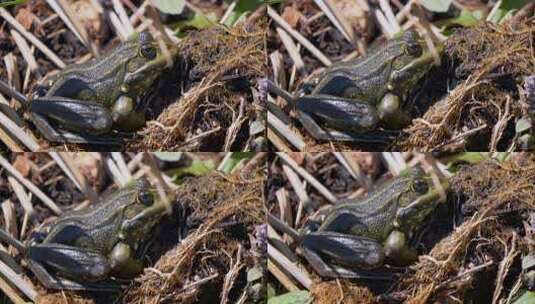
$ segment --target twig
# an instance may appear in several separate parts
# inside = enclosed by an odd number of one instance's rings
[[[225,143],[222,151],[230,151],[231,147],[234,142],[239,131],[242,125],[249,118],[244,114],[245,104],[246,106],[245,97],[240,97],[240,103],[237,117],[235,117],[233,109],[233,116],[232,123],[227,130],[226,134]]]
[[[224,24],[228,19],[231,15],[233,11],[236,6],[237,2],[237,0],[234,0],[228,7],[224,14],[220,20],[219,23]]]
[[[360,185],[369,190],[371,186],[371,182],[367,175],[364,174],[360,168],[360,166],[353,159],[350,154],[353,152],[334,152],[334,155],[353,177],[354,179],[358,181]]]
[[[338,9],[334,6],[332,2],[328,0],[315,0],[315,2],[335,26],[350,43],[354,43],[354,33],[351,27],[348,23],[346,19],[342,16]]]
[[[132,179],[132,176],[121,153],[117,152],[113,152],[111,153],[113,160],[114,158],[116,165],[117,163],[118,168],[121,172],[121,173],[125,178],[128,181]]]
[[[212,129],[198,134],[187,139],[181,143],[181,145],[182,147],[192,142],[197,141],[200,139],[209,135],[217,132],[221,130],[221,126],[218,126]]]
[[[508,273],[508,271],[517,255],[518,255],[522,252],[516,250],[517,236],[516,232],[512,231],[512,235],[510,249],[507,245],[506,242],[497,237],[498,241],[500,241],[504,247],[504,253],[505,251],[504,257],[500,263],[496,279],[495,290],[494,288],[492,304],[496,304],[496,303],[500,302],[500,297],[503,287],[503,283]]]
[[[338,200],[332,193],[315,178],[309,173],[301,167],[289,156],[285,153],[279,152],[276,154],[287,164],[299,174],[306,180],[324,196],[328,201],[335,204]]]
[[[105,157],[105,163],[115,183],[120,187],[124,187],[128,181],[128,179],[124,176],[123,176],[121,171],[113,159],[109,157]]]
[[[2,273],[4,277],[9,278],[10,281],[23,293],[31,300],[35,302],[37,295],[37,293],[31,285],[24,280],[21,276],[14,272],[14,271],[1,261],[0,262],[0,273]]]
[[[286,275],[286,274],[281,268],[270,259],[269,258],[267,262],[268,270],[281,284],[286,290],[291,291],[296,291],[301,289]]]
[[[10,184],[14,192],[22,206],[26,214],[32,215],[34,211],[33,204],[32,206],[30,198],[28,195],[24,190],[23,186],[13,177],[12,176],[8,176],[8,181]]]
[[[223,284],[223,288],[221,294],[221,304],[225,304],[228,303],[228,296],[240,271],[245,265],[245,264],[241,262],[242,248],[243,248],[241,244],[238,244],[238,249],[236,255],[236,260],[233,264],[231,260],[231,263],[229,271],[225,276],[225,279]]]
[[[89,41],[87,33],[82,25],[77,21],[77,17],[70,8],[68,3],[63,0],[45,0],[50,6],[62,20],[70,31],[74,33],[74,34],[86,47],[90,47]]]
[[[300,151],[304,150],[306,144],[302,138],[298,134],[294,132],[283,122],[270,111],[268,111],[267,116],[267,122],[270,127],[280,135],[284,137],[287,141]]]
[[[382,152],[381,154],[389,169],[394,175],[399,175],[399,173],[405,169],[407,165],[405,161],[399,152]]]
[[[291,185],[299,199],[299,204],[296,215],[295,220],[296,224],[300,222],[303,206],[308,212],[312,206],[310,206],[310,199],[306,191],[305,187],[299,178],[295,171],[288,166],[283,163],[282,167]]]
[[[27,134],[26,134],[22,128],[21,128],[8,117],[4,113],[0,112],[0,123],[4,128],[10,132],[23,144],[31,151],[38,151],[40,148],[38,144]]]
[[[275,146],[277,151],[287,152],[291,152],[292,150],[279,135],[270,128],[268,128],[267,133],[267,137],[269,141],[270,142]]]
[[[55,213],[59,215],[62,213],[61,209],[47,196],[38,188],[32,183],[22,176],[4,157],[0,155],[0,166],[4,167],[8,173],[9,172],[12,175],[28,189],[33,193],[47,206]]]
[[[22,298],[19,294],[11,285],[6,282],[2,276],[0,276],[0,290],[2,290],[5,295],[15,304],[27,304],[27,301]]]
[[[121,1],[117,0],[112,0],[113,5],[114,9],[117,14],[120,21],[121,21],[122,27],[122,28],[126,30],[126,32],[127,36],[128,36],[134,32],[134,29],[127,15],[124,7]]]
[[[32,34],[24,29],[22,25],[10,15],[8,11],[3,8],[0,8],[0,16],[1,16],[27,39],[31,42],[41,51],[53,62],[60,68],[64,68],[66,65],[60,58],[45,45],[40,41]]]
[[[73,154],[64,152],[50,152],[51,157],[53,158],[60,168],[62,168],[65,173],[85,195],[92,202],[98,202],[98,195],[88,183],[84,176],[81,173],[78,167],[75,166],[72,158]]]
[[[301,285],[310,290],[312,284],[312,280],[310,279],[309,275],[304,272],[294,263],[287,258],[283,255],[275,248],[268,243],[268,254],[269,258],[274,260],[279,265],[289,274],[293,276]]]
[[[276,11],[269,6],[267,8],[268,15],[280,26],[285,30],[298,41],[314,55],[317,59],[321,61],[324,65],[329,66],[332,64],[331,60],[326,57],[323,53],[298,32],[291,27],[280,15],[278,15]]]
[[[302,58],[296,45],[287,32],[282,29],[283,28],[277,27],[276,30],[279,36],[281,41],[284,45],[287,51],[295,66],[298,70],[302,70],[305,68],[305,64]]]
[[[14,30],[10,30],[11,35],[18,47],[24,59],[27,63],[30,69],[33,71],[37,72],[38,66],[36,61],[31,51],[29,46],[26,41],[18,32]]]

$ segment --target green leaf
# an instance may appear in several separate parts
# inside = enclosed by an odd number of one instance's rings
[[[220,164],[218,169],[224,173],[230,173],[235,169],[237,165],[243,161],[243,160],[252,158],[255,154],[254,152],[231,152],[231,153],[230,157],[226,157],[223,162],[224,163]]]
[[[185,29],[204,29],[213,27],[217,22],[217,15],[213,14],[204,15],[200,13],[196,13],[187,19],[173,24],[171,26],[180,37],[185,35],[179,35],[180,32],[184,32]]]
[[[515,128],[515,132],[518,134],[528,130],[532,127],[531,120],[527,118],[520,118],[516,123]]]
[[[263,0],[239,0],[233,10],[225,21],[224,24],[230,27],[235,24],[242,19],[244,19],[247,15],[255,10],[260,6],[266,2]]]
[[[460,163],[476,164],[485,160],[488,159],[488,153],[484,152],[462,152],[453,155],[442,158],[441,159],[442,162],[447,164],[449,171],[456,170],[456,165]]]
[[[173,179],[176,181],[182,177],[188,175],[201,176],[207,174],[215,169],[215,165],[214,161],[210,159],[202,161],[200,160],[194,159],[190,165],[186,167],[178,168],[170,170],[166,172],[169,176],[173,176]]]
[[[527,291],[512,304],[534,304],[535,302],[535,292]]]
[[[513,15],[516,11],[524,6],[527,2],[527,0],[499,0],[495,5],[487,17],[487,21],[497,24],[506,20]]]
[[[448,28],[453,26],[457,26],[459,25],[464,27],[468,27],[473,26],[477,23],[484,18],[484,14],[482,11],[478,10],[471,11],[467,10],[462,10],[459,15],[456,17],[443,20],[436,23],[439,26]]]
[[[268,300],[268,304],[308,304],[312,303],[312,298],[309,292],[304,290],[300,290],[298,291],[291,292],[275,297],[271,298]]]
[[[439,12],[439,13],[443,12],[447,12],[452,2],[452,0],[420,0],[419,2],[428,10],[434,12]]]
[[[16,0],[10,1],[0,0],[0,7],[6,7],[14,5],[23,4],[27,1],[25,0]]]
[[[185,0],[152,0],[153,5],[161,11],[161,12],[169,14],[177,15],[182,13],[185,7]]]
[[[175,162],[179,161],[182,157],[182,152],[153,152],[154,156],[163,161],[174,162]]]

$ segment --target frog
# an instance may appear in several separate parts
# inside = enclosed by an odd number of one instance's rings
[[[335,63],[303,84],[296,95],[282,94],[272,86],[267,90],[285,99],[296,108],[297,118],[308,132],[317,140],[354,141],[384,143],[399,134],[399,130],[408,125],[412,119],[408,103],[404,103],[415,86],[431,68],[434,59],[418,32],[410,29],[383,44],[370,48],[366,54],[353,60]],[[324,124],[328,129],[322,128]]]
[[[318,274],[323,277],[340,278],[362,278],[383,279],[391,277],[376,270],[384,266],[386,260],[396,265],[408,265],[417,258],[417,251],[409,246],[409,241],[417,230],[437,206],[438,200],[432,195],[424,172],[421,167],[416,166],[374,190],[365,199],[351,199],[341,200],[328,211],[320,225],[308,227],[309,231],[303,232],[300,240],[303,254]]]
[[[167,67],[167,58],[162,53],[152,35],[147,31],[131,34],[128,40],[120,44],[108,54],[81,64],[73,64],[66,67],[57,74],[49,77],[39,86],[32,98],[28,101],[29,115],[34,124],[49,142],[72,143],[117,144],[117,136],[109,136],[112,130],[131,132],[140,128],[145,124],[145,109],[138,110],[138,100],[149,91],[157,79]],[[177,47],[170,45],[169,52],[172,58],[176,57],[178,53]]]
[[[142,259],[151,235],[164,215],[167,209],[163,201],[156,199],[155,192],[146,178],[131,181],[123,187],[105,197],[98,203],[82,209],[63,213],[54,221],[46,225],[32,237],[27,245],[13,244],[23,253],[30,269],[44,286],[49,289],[80,290],[114,290],[119,288],[118,280],[132,278],[141,272],[143,268]],[[2,239],[6,240],[4,232]]]

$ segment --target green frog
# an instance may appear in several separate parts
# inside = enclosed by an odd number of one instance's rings
[[[56,75],[45,81],[46,93],[31,100],[29,104],[29,110],[31,119],[48,141],[55,142],[88,143],[117,143],[116,137],[105,137],[113,130],[130,131],[135,130],[145,124],[144,110],[137,109],[138,101],[151,87],[156,79],[166,67],[167,63],[152,35],[148,32],[134,33],[129,39],[119,45],[107,55],[101,57],[82,64],[75,64],[68,66]],[[177,56],[177,47],[170,47],[171,57]],[[61,130],[56,129],[57,125]]]
[[[407,244],[413,233],[436,207],[438,201],[429,189],[423,170],[419,167],[414,167],[374,191],[366,198],[362,200],[342,200],[329,210],[324,220],[317,230],[303,235],[301,240],[304,256],[318,273],[323,277],[370,278],[380,278],[371,270],[382,266],[386,258],[395,264],[404,265],[414,261],[417,257],[417,251]]]
[[[309,133],[318,140],[358,141],[367,142],[383,142],[398,130],[409,124],[412,117],[403,102],[420,79],[428,72],[432,65],[433,58],[417,31],[409,30],[380,46],[370,49],[367,54],[351,61],[336,63],[302,87],[314,87],[303,96],[294,98],[290,102],[294,104],[297,112],[297,117]],[[322,128],[321,123],[333,130],[328,131]],[[384,127],[384,131],[376,131],[379,126]]]
[[[23,249],[31,270],[45,287],[52,289],[91,290],[114,289],[118,287],[114,281],[105,281],[111,277],[118,278],[131,278],[141,272],[143,268],[142,260],[147,242],[153,230],[166,212],[166,207],[164,203],[154,197],[154,192],[149,183],[146,179],[140,179],[132,182],[106,197],[99,203],[84,209],[68,212],[61,215],[52,223],[44,227],[44,236],[40,239],[34,238],[28,246]]]

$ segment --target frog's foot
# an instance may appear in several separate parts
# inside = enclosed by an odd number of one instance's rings
[[[301,243],[304,255],[311,265],[321,276],[330,277],[361,278],[369,278],[384,279],[385,277],[379,273],[369,270],[381,266],[385,257],[382,245],[376,241],[365,237],[327,231],[305,234],[301,239]],[[343,265],[354,268],[359,268],[364,270],[357,270],[331,265]],[[328,259],[332,264],[325,263],[324,258]]]

